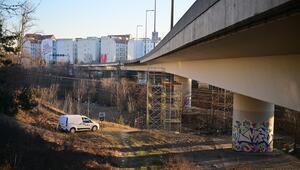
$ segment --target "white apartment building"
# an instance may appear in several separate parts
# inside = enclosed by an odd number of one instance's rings
[[[152,43],[150,39],[130,39],[128,43],[128,55],[127,60],[134,60],[144,56],[144,55],[148,53],[154,48],[154,44]]]
[[[41,48],[41,55],[42,57],[46,62],[47,63],[55,62],[56,60],[56,58],[54,54],[55,54],[55,37],[52,35],[44,35],[43,37],[42,35]]]
[[[99,62],[100,58],[100,39],[96,37],[89,37],[85,39],[76,39],[77,56],[77,63],[81,64],[86,63],[95,63]]]
[[[105,55],[106,59],[104,61],[103,58],[101,62],[108,63],[116,61],[116,46],[115,42],[112,38],[106,37],[101,37],[101,57],[102,59]]]
[[[24,41],[22,52],[23,52],[23,56],[28,57],[36,58],[40,58],[41,56],[41,45],[42,35],[38,34],[26,34],[25,37],[25,43]]]
[[[57,63],[67,63],[74,64],[75,58],[74,41],[71,39],[57,39],[56,42],[56,59]]]
[[[28,40],[27,39],[23,45],[23,55],[27,57],[38,58],[42,57],[41,56],[41,46],[40,42],[32,41]]]
[[[101,57],[104,57],[105,55],[105,61],[102,60],[102,62],[107,63],[119,61],[123,61],[127,60],[127,56],[128,50],[127,52],[128,46],[128,42],[130,38],[130,35],[108,35],[110,36],[101,37]]]

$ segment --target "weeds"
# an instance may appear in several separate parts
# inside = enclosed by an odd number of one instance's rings
[[[168,170],[188,170],[203,169],[200,167],[196,167],[193,163],[182,157],[171,157],[173,158],[169,158],[169,159],[165,164],[163,168],[163,169]]]

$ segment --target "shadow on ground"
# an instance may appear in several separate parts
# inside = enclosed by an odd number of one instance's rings
[[[39,169],[77,169],[94,169],[88,166],[89,161],[95,161],[102,164],[105,164],[110,161],[111,158],[102,158],[88,153],[69,150],[67,149],[57,150],[54,148],[61,148],[58,145],[44,141],[40,136],[36,134],[32,134],[28,133],[17,124],[13,124],[6,122],[2,120],[0,123],[0,134],[1,138],[0,143],[0,165],[9,163],[13,169],[28,169],[32,170]]]
[[[66,146],[62,146],[44,141],[42,137],[34,133],[29,133],[19,124],[15,120],[13,123],[0,118],[0,134],[1,138],[0,143],[0,169],[3,164],[9,163],[15,169],[35,170],[36,169],[84,169],[110,169],[114,167],[125,168],[155,167],[161,169],[168,160],[177,157],[186,159],[199,169],[203,168],[208,169],[216,169],[241,168],[250,167],[255,169],[272,168],[285,168],[294,169],[300,166],[299,162],[290,156],[279,152],[275,152],[271,154],[250,154],[234,152],[230,149],[216,149],[212,147],[206,150],[206,145],[219,144],[223,144],[223,142],[202,141],[185,143],[170,144],[142,145],[137,147],[126,141],[128,136],[130,137],[130,132],[123,140],[128,148],[110,148],[120,153],[133,152],[147,152],[143,155],[134,154],[129,156],[102,157],[85,152],[75,151]],[[204,146],[203,149],[191,150],[173,153],[166,153],[148,154],[148,151],[164,149],[188,147],[194,146]]]

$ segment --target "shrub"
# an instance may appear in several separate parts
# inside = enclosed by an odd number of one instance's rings
[[[122,115],[121,115],[116,119],[116,123],[123,125],[125,124],[124,119]]]
[[[34,92],[33,92],[32,88],[28,87],[24,87],[21,91],[20,95],[18,97],[19,107],[24,110],[30,110],[36,107],[37,105],[37,103],[34,96]]]

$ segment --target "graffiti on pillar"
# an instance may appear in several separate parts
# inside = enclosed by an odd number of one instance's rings
[[[191,105],[191,96],[185,96],[183,100],[184,107],[187,107]]]
[[[242,122],[238,121],[235,121],[233,125],[233,130],[232,134],[233,142],[233,149],[237,151],[252,152],[269,152],[272,147],[273,139],[271,135],[272,135],[270,127],[269,122],[255,123],[253,123],[247,120],[246,120]]]

